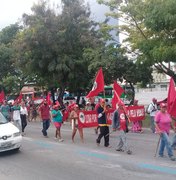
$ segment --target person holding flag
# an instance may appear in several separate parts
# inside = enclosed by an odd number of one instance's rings
[[[107,123],[106,112],[105,100],[103,99],[100,100],[100,105],[97,109],[96,112],[97,110],[98,120],[98,124],[100,129],[100,133],[97,139],[96,140],[97,145],[99,146],[100,144],[101,138],[104,137],[104,146],[107,147],[112,147],[109,144],[109,127]]]
[[[114,112],[113,116],[112,125],[113,131],[119,130],[120,132],[119,139],[119,143],[118,143],[116,151],[124,151],[128,154],[132,154],[132,152],[129,148],[128,144],[127,143],[127,139],[126,134],[128,131],[128,124],[130,120],[127,114],[127,111],[125,106],[123,102],[120,98],[120,96],[124,91],[117,83],[115,80],[113,87],[114,91],[114,95],[112,101],[112,105],[116,110]]]
[[[99,102],[97,106],[92,102],[92,99],[100,93],[104,91],[104,77],[102,69],[102,66],[97,73],[92,89],[86,97],[87,98],[89,98],[91,103],[91,105],[93,108],[94,110],[95,108],[96,112],[99,106]],[[95,129],[95,133],[98,134],[98,132],[99,126]]]
[[[92,89],[86,97],[86,98],[90,98],[98,95],[99,93],[104,91],[104,78],[102,69],[101,67],[97,73],[94,83]]]

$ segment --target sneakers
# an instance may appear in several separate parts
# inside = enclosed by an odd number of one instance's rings
[[[109,145],[104,147],[108,148],[111,148],[113,146]]]
[[[63,139],[59,139],[59,142],[63,142],[64,140]]]
[[[176,158],[173,156],[171,156],[169,157],[171,161],[176,161]]]
[[[96,128],[95,130],[95,134],[98,134],[98,130]]]
[[[100,144],[97,139],[96,142],[97,146],[100,146]]]
[[[127,152],[126,153],[130,155],[132,154],[132,151],[131,150],[127,150]]]
[[[124,150],[120,148],[117,148],[116,151],[123,152],[124,152]]]

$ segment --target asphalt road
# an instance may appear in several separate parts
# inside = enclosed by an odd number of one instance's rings
[[[71,128],[69,123],[62,126],[62,134],[65,142],[59,142],[54,139],[54,128],[52,124],[48,132],[49,138],[44,138],[41,133],[41,122],[30,122],[26,129],[26,135],[24,136],[22,146],[19,152],[0,153],[0,180],[120,180],[124,179],[135,180],[167,180],[165,179],[175,180],[176,174],[176,162],[170,161],[168,157],[162,158],[154,157],[156,147],[159,136],[151,133],[149,130],[144,130],[144,134],[128,133],[128,141],[133,153],[131,156],[123,152],[119,152],[115,151],[116,145],[118,141],[118,132],[111,133],[110,140],[111,148],[105,148],[103,145],[103,138],[100,147],[96,147],[95,140],[97,135],[94,133],[94,129],[85,129],[84,132],[85,144],[81,143],[78,133],[75,138],[75,143],[71,143]]]

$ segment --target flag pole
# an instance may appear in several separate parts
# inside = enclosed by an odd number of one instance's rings
[[[105,89],[103,92],[104,100],[105,98]]]

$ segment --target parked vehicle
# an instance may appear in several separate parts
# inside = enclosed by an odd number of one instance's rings
[[[14,125],[10,122],[8,122],[4,116],[0,113],[0,152],[2,152],[12,150],[19,150],[21,146],[22,140],[22,138],[20,130]]]

